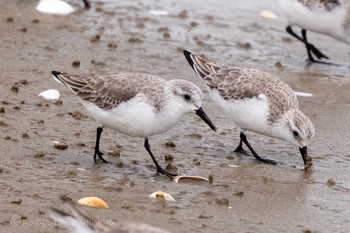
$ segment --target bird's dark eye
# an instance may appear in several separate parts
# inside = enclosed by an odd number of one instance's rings
[[[186,100],[190,100],[191,99],[190,95],[186,94],[185,93],[184,97]]]
[[[296,131],[293,131],[293,135],[296,137],[300,136],[298,135],[300,134]]]

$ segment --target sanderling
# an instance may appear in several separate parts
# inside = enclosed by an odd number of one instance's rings
[[[202,109],[201,105],[203,95],[199,87],[185,80],[173,80],[167,81],[159,77],[147,74],[131,73],[114,74],[93,79],[64,74],[53,70],[51,73],[55,80],[67,86],[79,99],[87,111],[100,125],[97,129],[97,133],[94,157],[94,161],[97,162],[96,154],[104,163],[108,162],[102,157],[103,153],[99,149],[100,136],[105,126],[130,136],[144,138],[144,145],[156,166],[157,172],[171,177],[176,175],[170,173],[164,170],[158,163],[152,153],[147,137],[164,132],[172,128],[188,113],[195,113],[199,116],[214,130],[216,130],[214,125]]]
[[[240,138],[240,142],[235,152],[244,152],[242,142],[248,147],[257,160],[267,163],[276,164],[276,161],[260,158],[248,142],[244,133],[246,130],[284,140],[298,146],[305,165],[312,158],[307,155],[307,146],[314,135],[314,126],[307,116],[299,110],[298,101],[296,95],[288,85],[272,75],[259,70],[220,65],[202,57],[196,56],[185,50],[184,53],[185,57],[197,75],[203,79],[214,102],[222,108],[226,113],[241,129]]]
[[[286,27],[286,31],[293,36],[305,44],[307,50],[309,61],[314,62],[330,64],[330,63],[319,61],[323,58],[329,58],[312,44],[308,42],[306,32],[308,30],[328,35],[338,40],[347,44],[350,44],[350,4],[348,0],[276,0],[287,16],[290,24]],[[292,29],[293,24],[302,28],[301,33],[302,37],[295,33]],[[315,55],[319,60],[314,59],[313,55]]]
[[[62,226],[69,230],[73,233],[103,233],[101,232],[110,233],[171,233],[168,231],[160,228],[154,227],[144,223],[128,222],[114,222],[111,220],[92,217],[90,216],[77,206],[70,201],[63,199],[64,202],[68,204],[71,214],[56,208],[51,208],[52,214],[51,212],[50,217]]]

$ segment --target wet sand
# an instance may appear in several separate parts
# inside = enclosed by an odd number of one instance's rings
[[[88,196],[98,196],[108,203],[110,209],[86,209],[102,220],[143,222],[175,232],[347,232],[350,227],[350,183],[349,174],[350,152],[350,91],[348,61],[350,48],[333,39],[312,32],[308,38],[342,68],[307,64],[305,47],[285,32],[286,21],[274,1],[250,1],[244,4],[228,1],[223,4],[205,0],[179,1],[116,1],[92,2],[92,9],[65,16],[46,15],[35,11],[36,1],[2,0],[0,4],[0,149],[1,153],[0,178],[1,189],[0,208],[0,227],[2,232],[67,232],[49,219],[49,208],[61,206],[59,196],[65,195],[75,200]],[[112,164],[95,164],[92,157],[97,123],[90,118],[69,90],[54,81],[48,73],[54,70],[93,77],[120,72],[144,72],[158,75],[167,79],[187,79],[201,87],[204,92],[204,108],[218,128],[216,134],[196,116],[188,116],[177,126],[164,134],[151,137],[150,142],[153,152],[163,166],[167,166],[164,156],[173,155],[173,164],[181,174],[213,176],[213,183],[175,183],[162,176],[154,176],[155,168],[143,145],[143,139],[124,136],[108,129],[103,130],[101,149]],[[204,86],[188,65],[181,53],[182,49],[207,56],[221,63],[258,68],[277,75],[296,91],[312,93],[314,97],[299,97],[300,107],[314,123],[317,135],[308,149],[314,164],[311,172],[304,172],[303,165],[298,149],[288,143],[252,133],[246,134],[259,155],[281,162],[277,166],[258,164],[252,156],[239,155],[232,152],[239,142],[239,130],[212,102]],[[61,92],[61,104],[48,103],[37,97],[40,92],[52,88]],[[148,198],[149,194],[158,190],[166,191],[176,199],[172,204]],[[274,19],[260,18],[259,12],[266,9],[274,11],[280,18]],[[168,16],[150,15],[149,10],[162,10],[170,12]],[[66,143],[68,148],[61,150],[54,147],[54,141]],[[176,147],[166,146],[171,141]]]

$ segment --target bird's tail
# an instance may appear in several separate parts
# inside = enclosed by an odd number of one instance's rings
[[[197,74],[199,76],[203,79],[208,75],[211,73],[215,72],[221,68],[220,66],[213,61],[210,60],[200,56],[194,55],[191,52],[184,50],[183,53],[186,59],[192,68]]]

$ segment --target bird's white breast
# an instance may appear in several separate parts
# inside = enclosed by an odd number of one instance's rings
[[[122,103],[113,109],[106,111],[101,109],[92,103],[90,102],[83,101],[83,104],[89,114],[98,122],[102,125],[113,129],[130,136],[139,137],[146,137],[164,132],[175,126],[178,121],[184,116],[182,115],[166,111],[160,111],[153,106],[148,102],[147,102],[143,96],[137,96],[127,101]]]
[[[243,130],[247,130],[258,133],[269,135],[271,134],[270,126],[267,124],[268,110],[268,104],[266,96],[264,94],[260,94],[258,97],[248,98],[237,100],[226,100],[222,98],[219,94],[217,90],[213,89],[209,89],[209,92],[214,102],[222,108],[228,117],[230,117],[235,123],[235,124]]]

